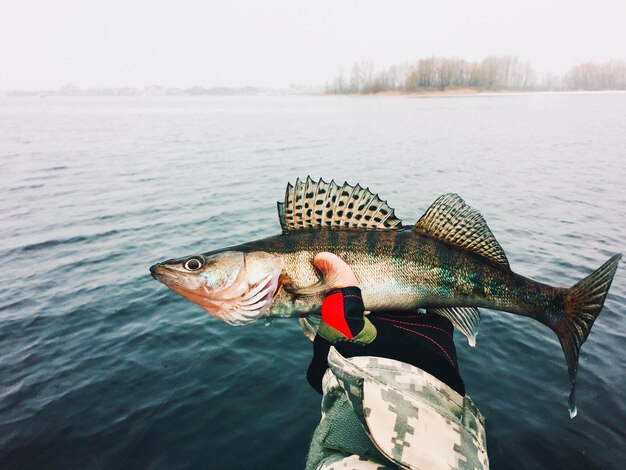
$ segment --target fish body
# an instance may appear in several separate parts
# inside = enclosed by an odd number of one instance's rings
[[[571,417],[575,415],[575,384],[579,351],[602,307],[621,255],[614,256],[589,276],[570,288],[555,287],[532,280],[512,272],[505,254],[481,215],[455,194],[445,195],[437,199],[414,226],[404,226],[387,203],[358,185],[315,182],[309,178],[304,182],[288,185],[284,202],[277,204],[282,234],[230,247],[159,263],[151,267],[152,275],[178,293],[201,306],[210,314],[232,324],[241,325],[261,318],[300,317],[305,333],[315,334],[324,293],[333,280],[322,278],[312,261],[319,252],[334,252],[351,267],[361,288],[365,309],[371,311],[387,310],[414,311],[420,308],[447,318],[474,344],[480,317],[478,308],[486,308],[518,314],[535,319],[553,330],[559,338],[567,360],[571,387],[569,405]]]
[[[531,317],[545,324],[556,324],[558,317],[555,313],[563,310],[564,295],[567,289],[557,288],[531,280],[483,257],[445,242],[417,233],[409,228],[398,231],[377,230],[363,231],[355,230],[333,231],[301,231],[288,236],[280,235],[229,248],[228,251],[255,252],[261,251],[276,254],[284,260],[284,287],[276,295],[266,316],[293,317],[319,313],[323,295],[298,295],[299,289],[319,282],[319,274],[314,267],[313,259],[317,253],[327,251],[335,253],[349,264],[355,274],[362,292],[365,308],[370,311],[385,310],[414,310],[420,308],[481,307],[505,311]]]

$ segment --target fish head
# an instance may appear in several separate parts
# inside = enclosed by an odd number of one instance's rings
[[[284,263],[282,257],[261,251],[246,252],[238,251],[225,251],[208,255],[194,255],[179,259],[169,260],[153,265],[150,269],[152,276],[180,295],[203,308],[212,316],[234,325],[241,325],[249,323],[265,315],[269,310],[277,290]]]

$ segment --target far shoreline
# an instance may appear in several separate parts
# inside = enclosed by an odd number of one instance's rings
[[[461,97],[484,96],[507,96],[535,94],[592,94],[615,93],[626,93],[626,90],[528,90],[483,90],[467,88],[441,90],[435,89],[428,89],[411,92],[403,92],[398,90],[369,93],[322,93],[323,96],[344,97],[413,97],[418,98],[441,97]]]
[[[506,89],[494,90],[463,88],[453,88],[451,89],[426,89],[418,91],[408,92],[392,90],[370,93],[345,93],[311,92],[293,93],[276,90],[269,92],[263,92],[242,94],[236,93],[207,93],[194,95],[183,93],[178,94],[122,93],[79,93],[39,92],[6,92],[0,91],[0,98],[132,98],[194,98],[237,97],[241,98],[260,97],[339,97],[362,98],[432,98],[469,97],[510,96],[552,94],[624,94],[626,90],[607,89],[603,90],[524,90]]]

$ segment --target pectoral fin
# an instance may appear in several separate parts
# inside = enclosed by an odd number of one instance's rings
[[[283,288],[289,293],[295,296],[307,296],[316,295],[327,291],[333,288],[338,278],[338,274],[336,272],[332,277],[327,277],[323,276],[320,280],[313,284],[309,286],[297,287],[292,284],[288,282],[283,284]]]
[[[305,317],[299,318],[299,322],[304,335],[310,340],[313,341],[316,335],[321,323],[321,316],[312,314]]]

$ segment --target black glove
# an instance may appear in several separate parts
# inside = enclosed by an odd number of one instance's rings
[[[374,325],[364,315],[364,306],[360,290],[356,285],[332,290],[326,293],[322,306],[322,321],[318,330],[318,334],[331,343],[336,343],[342,341],[351,341],[357,344],[370,344],[376,337],[377,332]]]

